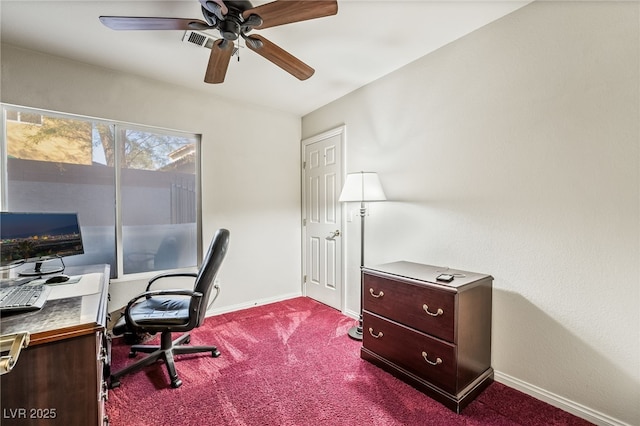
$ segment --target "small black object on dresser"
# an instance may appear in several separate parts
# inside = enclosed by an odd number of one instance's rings
[[[360,357],[387,371],[458,413],[494,380],[491,364],[492,276],[402,261],[362,268],[363,322],[363,344]],[[438,281],[437,277],[443,273],[451,274],[456,279],[449,282]]]

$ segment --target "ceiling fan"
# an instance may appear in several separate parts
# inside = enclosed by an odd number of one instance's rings
[[[154,17],[99,16],[100,21],[106,26],[114,30],[206,30],[217,29],[222,37],[213,44],[204,80],[207,83],[220,83],[224,81],[230,59],[234,50],[234,41],[241,37],[248,48],[265,58],[300,80],[305,80],[312,76],[315,70],[277,45],[257,34],[248,34],[255,29],[261,29],[333,15],[337,14],[338,6],[336,0],[303,0],[299,1],[287,0],[278,0],[255,7],[247,0],[198,0],[201,4],[204,21],[197,19]]]

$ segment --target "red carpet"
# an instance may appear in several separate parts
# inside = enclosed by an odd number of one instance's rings
[[[218,359],[206,354],[177,356],[177,370],[184,384],[178,389],[170,388],[165,366],[160,363],[122,378],[120,388],[110,391],[106,409],[112,425],[198,425],[341,425],[589,425],[585,421],[498,383],[493,383],[459,415],[358,357],[361,343],[347,337],[346,333],[355,321],[337,311],[308,298],[302,297],[208,318],[203,326],[192,333],[191,344],[216,344],[222,353]],[[119,339],[115,339],[112,350],[112,368],[118,369],[129,362],[128,349]]]

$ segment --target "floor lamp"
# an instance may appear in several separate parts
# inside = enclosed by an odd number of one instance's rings
[[[360,235],[361,241],[361,249],[360,268],[364,267],[364,238],[366,207],[364,202],[375,201],[382,201],[387,200],[377,173],[373,172],[356,172],[347,174],[344,186],[339,198],[339,202],[360,202],[360,206],[359,215],[361,219],[361,231]],[[348,335],[352,338],[358,340],[362,340],[362,311],[363,307],[362,284],[362,273],[360,273],[361,277],[360,290],[360,313],[358,325],[353,327],[348,331]]]

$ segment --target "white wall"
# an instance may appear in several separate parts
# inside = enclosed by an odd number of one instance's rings
[[[346,123],[348,172],[363,170],[378,171],[390,202],[374,204],[367,220],[366,251],[368,265],[402,259],[494,275],[493,342],[492,362],[499,379],[600,424],[640,424],[640,179],[639,82],[640,18],[638,2],[536,2],[302,118],[303,139]],[[358,311],[359,223],[348,223],[348,309]]]
[[[220,274],[222,292],[214,308],[215,313],[301,294],[300,213],[300,118],[290,114],[243,105],[174,86],[30,51],[2,44],[0,100],[7,103],[186,131],[202,134],[202,190],[203,242],[206,247],[217,228],[224,227],[231,231],[230,249]],[[144,281],[111,283],[111,310],[121,307],[134,295],[144,290]]]

